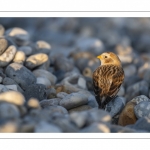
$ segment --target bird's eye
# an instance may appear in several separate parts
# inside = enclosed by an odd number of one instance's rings
[[[106,58],[107,58],[107,56],[103,57]]]

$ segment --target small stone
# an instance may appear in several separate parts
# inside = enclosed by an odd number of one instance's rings
[[[56,90],[55,89],[51,87],[52,88],[47,89],[46,93],[47,91],[47,98],[50,99],[58,97],[56,95]]]
[[[25,55],[28,56],[32,54],[33,52],[31,51],[33,51],[31,47],[29,46],[22,46],[18,48],[18,51],[20,51],[24,52]]]
[[[0,85],[0,93],[2,93],[8,91],[8,89],[6,88],[7,87],[1,84]]]
[[[0,116],[1,120],[3,118],[7,119],[5,118],[9,119],[12,118],[12,119],[20,117],[20,114],[18,109],[15,105],[8,103],[0,103]]]
[[[77,107],[69,110],[69,113],[76,112],[84,111],[87,110],[92,109],[92,107],[88,105],[84,105]]]
[[[61,129],[54,125],[47,122],[41,121],[35,126],[35,132],[38,133],[61,133],[62,132]]]
[[[26,60],[25,65],[27,68],[32,69],[43,64],[49,60],[47,59],[49,59],[47,55],[43,53],[39,53],[34,55],[29,56]]]
[[[22,65],[17,63],[13,63],[8,66],[7,67],[5,71],[6,75],[15,81],[16,81],[16,82],[23,90],[27,89],[28,86],[35,83],[36,82],[36,78],[35,77],[32,73],[32,72]]]
[[[120,97],[118,96],[112,100],[106,105],[106,109],[105,110],[109,112],[111,116],[112,117],[113,117],[120,113],[124,107],[126,103],[126,99],[124,97]]]
[[[57,97],[62,99],[63,98],[67,96],[68,94],[64,92],[59,92],[58,94],[57,92]]]
[[[150,99],[149,102],[145,101],[141,102],[134,107],[134,110],[135,114],[138,119],[142,117],[146,117],[150,119]]]
[[[134,108],[136,104],[133,102],[131,101],[127,103],[125,107],[121,113],[119,117],[118,124],[119,125],[124,126],[128,125],[133,124],[137,121],[137,119],[134,112]]]
[[[0,75],[0,83],[2,83],[3,79]]]
[[[65,97],[60,101],[60,105],[66,108],[66,109],[70,109],[83,105],[88,103],[88,100],[86,96],[82,94],[78,93],[74,93],[70,94]]]
[[[126,91],[126,96],[127,102],[131,100],[133,98],[137,96],[142,95],[148,96],[149,88],[149,86],[147,82],[143,80],[143,81],[138,82],[128,87]]]
[[[55,98],[51,99],[48,99],[40,101],[40,104],[42,108],[48,107],[49,106],[58,105],[58,103],[59,103],[61,99],[59,98]]]
[[[46,89],[46,87],[42,84],[33,84],[29,85],[26,89],[24,93],[24,95],[27,101],[28,100],[31,98],[35,98],[39,100],[40,101],[47,98]]]
[[[50,60],[49,58],[46,62],[41,65],[40,65],[37,67],[35,68],[38,69],[48,70],[50,66]]]
[[[150,102],[150,100],[147,96],[143,95],[139,95],[141,96],[134,97],[131,101],[132,102],[136,104],[136,105],[139,104],[139,103],[144,101],[145,102]]]
[[[23,64],[24,63],[26,58],[25,53],[21,51],[17,51],[13,60],[14,63],[18,63]]]
[[[31,108],[36,108],[34,109],[39,108],[40,108],[40,104],[38,100],[35,98],[30,98],[27,103],[28,107]]]
[[[6,88],[10,90],[17,91],[18,91],[17,86],[18,85],[5,85]]]
[[[8,43],[6,39],[2,38],[0,38],[0,55],[5,51],[8,45]],[[1,29],[1,25],[0,27]]]
[[[51,83],[50,82],[47,78],[41,77],[37,77],[36,85],[37,84],[42,84],[46,86],[48,88],[52,87],[51,86]]]
[[[3,36],[5,31],[5,29],[0,23],[0,36]]]
[[[95,98],[95,96],[91,95],[89,96],[88,97],[88,105],[92,107],[93,108],[98,108],[98,104]]]
[[[8,65],[13,59],[16,53],[16,47],[12,45],[8,47],[3,54],[0,55],[0,67],[4,67]]]
[[[33,74],[37,77],[43,77],[48,79],[53,86],[55,84],[57,80],[56,76],[54,76],[51,72],[41,69],[37,69],[33,71]]]
[[[29,133],[34,132],[34,130],[35,126],[32,124],[23,124],[20,129],[20,132],[23,133]]]
[[[18,130],[18,125],[14,122],[13,122],[10,121],[6,123],[0,126],[0,133],[16,133]]]
[[[80,129],[80,133],[110,133],[110,131],[109,126],[103,123],[92,123],[90,126],[86,127],[81,130]]]
[[[88,115],[87,111],[84,111],[80,112],[72,112],[70,115],[71,122],[72,121],[79,127],[77,128],[81,128],[85,126],[87,122]]]
[[[86,89],[87,89],[86,84],[86,80],[84,78],[80,77],[78,80],[78,83],[77,83],[79,87],[79,88]]]
[[[36,42],[37,45],[39,49],[51,49],[51,48],[50,44],[45,41],[40,40]]]
[[[25,100],[23,95],[21,93],[14,91],[7,91],[9,92],[0,93],[0,101],[11,103],[15,105],[19,105],[19,106],[24,104]]]

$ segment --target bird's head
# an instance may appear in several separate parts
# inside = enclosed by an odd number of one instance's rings
[[[103,53],[101,55],[97,56],[98,60],[99,58],[101,62],[101,65],[105,65],[112,64],[119,66],[121,66],[121,62],[118,56],[115,54],[111,52],[107,52]]]

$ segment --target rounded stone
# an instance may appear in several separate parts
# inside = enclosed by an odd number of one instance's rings
[[[23,90],[27,89],[28,86],[35,83],[36,82],[36,78],[32,73],[32,72],[22,65],[17,63],[13,63],[8,66],[7,67],[5,71],[6,75],[15,81],[16,81],[16,82]]]
[[[125,106],[126,102],[126,99],[123,97],[116,96],[118,97],[115,98],[106,105],[106,109],[105,110],[109,112],[112,117],[114,117],[122,111]]]
[[[17,51],[13,60],[14,63],[18,63],[23,64],[25,62],[26,56],[24,52],[22,51]]]
[[[28,107],[31,108],[40,108],[40,104],[38,100],[35,98],[30,98],[27,103]]]
[[[47,122],[41,121],[35,126],[34,132],[35,131],[37,133],[61,133],[62,132],[60,128],[54,125]]]
[[[82,94],[78,93],[74,93],[70,94],[65,97],[61,100],[59,104],[67,109],[71,109],[79,106],[84,105],[88,103],[88,100],[86,96]]]
[[[7,87],[1,84],[0,85],[0,93],[2,93],[8,91],[8,88],[5,88]]]
[[[20,117],[20,113],[18,109],[15,105],[8,103],[0,103],[0,118],[3,118],[7,119],[5,118],[9,119],[12,118],[16,118]]]
[[[51,49],[51,48],[50,44],[45,41],[40,40],[36,42],[37,45],[39,49]]]
[[[42,84],[32,84],[28,86],[25,90],[24,95],[27,101],[28,100],[31,98],[35,98],[39,100],[40,101],[47,98],[46,89],[46,87]]]
[[[124,68],[124,72],[126,77],[131,76],[135,74],[136,74],[137,70],[135,66],[136,65],[131,64],[125,67]]]
[[[18,51],[20,51],[24,52],[25,55],[28,56],[32,54],[33,52],[31,51],[33,51],[31,47],[29,46],[22,46],[18,48]]]
[[[33,71],[33,74],[37,77],[43,77],[48,79],[53,86],[55,84],[57,80],[56,76],[51,73],[51,72],[41,69],[37,69]]]
[[[52,86],[51,88],[47,89],[46,93],[47,91],[47,98],[50,99],[58,97],[56,95],[56,91]]]
[[[49,60],[47,59],[49,59],[47,55],[43,53],[39,53],[37,54],[29,56],[26,60],[25,65],[25,66],[29,68],[30,69],[32,69],[43,64]]]
[[[4,124],[0,126],[0,133],[14,133],[18,132],[18,124],[12,121],[9,121]]]
[[[12,85],[5,85],[5,87],[9,90],[18,91],[19,92],[17,87],[18,86],[14,84]]]
[[[16,53],[16,47],[12,45],[8,47],[3,54],[0,55],[0,67],[4,67],[8,65],[10,61],[11,62],[12,61]]]
[[[67,96],[68,94],[64,92],[59,92],[58,94],[57,92],[57,97],[62,99],[63,98]]]
[[[2,38],[0,38],[0,55],[5,51],[8,45],[8,43],[6,39]]]
[[[58,103],[59,103],[61,99],[59,98],[55,98],[51,99],[47,99],[40,101],[40,104],[42,108],[48,107],[49,106],[58,105]]]
[[[141,102],[134,107],[134,111],[136,116],[138,119],[142,117],[146,117],[150,119],[150,101],[145,101]]]
[[[47,78],[41,77],[37,77],[36,85],[37,84],[42,84],[46,86],[48,88],[52,87],[51,86],[51,83],[50,82]]]
[[[119,117],[118,124],[119,125],[124,126],[128,125],[133,124],[137,121],[137,119],[134,112],[134,108],[136,104],[133,102],[128,102],[125,107],[121,113]]]
[[[76,112],[84,111],[87,110],[92,109],[92,107],[88,105],[84,105],[77,107],[69,110],[69,113]]]
[[[0,93],[0,101],[4,102],[2,101],[6,102],[11,103],[15,105],[19,105],[19,106],[24,104],[25,100],[24,96],[19,92],[13,91],[6,91],[8,92]]]
[[[5,31],[5,29],[0,23],[0,36],[3,36]]]

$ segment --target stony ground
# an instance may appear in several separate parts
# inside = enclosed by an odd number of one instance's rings
[[[150,18],[0,18],[0,95],[0,132],[76,132],[80,133],[89,132],[131,132],[135,133],[150,132],[150,51]],[[105,111],[97,108],[98,106],[94,96],[92,84],[92,73],[100,64],[99,60],[95,57],[105,51],[110,51],[114,52],[118,55],[122,62],[125,73],[125,80],[116,98],[109,103]]]

